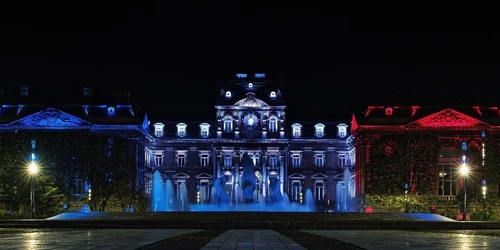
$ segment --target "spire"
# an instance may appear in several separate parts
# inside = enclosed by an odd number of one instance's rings
[[[351,134],[353,134],[356,129],[357,129],[358,125],[354,114],[352,115],[351,124]]]
[[[142,124],[142,128],[147,131],[149,131],[149,122],[147,114],[147,112],[144,117],[143,123]]]

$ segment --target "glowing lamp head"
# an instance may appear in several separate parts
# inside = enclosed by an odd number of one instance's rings
[[[468,175],[469,171],[469,167],[465,164],[462,164],[460,168],[460,174],[466,176],[464,175]]]
[[[38,171],[38,167],[36,163],[35,162],[31,162],[28,169],[29,173],[32,174],[32,175],[37,173]]]

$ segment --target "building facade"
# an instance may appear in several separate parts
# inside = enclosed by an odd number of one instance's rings
[[[284,210],[298,204],[313,203],[314,210],[343,211],[354,210],[350,205],[355,193],[355,176],[353,172],[355,164],[354,138],[350,134],[349,126],[341,122],[316,122],[293,120],[286,116],[287,106],[279,86],[263,73],[248,74],[239,72],[233,79],[222,86],[214,104],[214,119],[206,121],[157,120],[149,121],[146,111],[141,112],[132,106],[127,93],[98,96],[90,87],[76,88],[40,88],[24,86],[1,93],[2,105],[0,111],[0,138],[19,133],[33,135],[49,133],[85,136],[98,135],[105,138],[117,136],[128,141],[128,153],[133,162],[129,167],[135,170],[133,187],[138,193],[150,198],[150,210],[178,210],[169,204],[200,205],[212,204],[222,195],[229,198],[225,201],[229,205],[249,202],[243,196],[245,167],[242,163],[243,155],[248,155],[252,162],[251,175],[256,178],[251,203],[265,205],[278,195],[289,204]],[[75,200],[84,202],[99,195],[90,186],[75,188]],[[83,186],[89,181],[80,176],[73,176],[75,185]],[[159,191],[168,205],[159,207]],[[108,154],[110,145],[104,145],[101,154]]]
[[[351,133],[355,137],[356,161],[356,195],[362,198],[365,194],[376,193],[403,194],[405,192],[411,194],[427,194],[442,201],[463,201],[463,194],[467,191],[467,201],[480,203],[485,202],[486,196],[498,198],[498,144],[500,113],[498,107],[480,106],[368,106],[364,113],[353,115],[351,123]],[[468,173],[460,172],[466,168]]]
[[[215,182],[224,177],[224,192],[230,198],[229,204],[236,204],[244,202],[241,192],[243,169],[241,162],[244,154],[248,154],[253,161],[256,184],[253,201],[257,203],[267,203],[274,192],[281,192],[292,203],[306,203],[306,194],[309,190],[318,209],[329,209],[339,211],[351,210],[347,205],[354,195],[354,176],[351,172],[355,164],[355,155],[353,138],[346,124],[333,122],[315,123],[290,120],[286,115],[286,103],[279,86],[263,73],[248,74],[240,73],[235,75],[235,79],[227,83],[222,87],[214,105],[214,120],[197,122],[189,121],[150,121],[150,127],[153,140],[151,146],[146,150],[145,160],[151,168],[153,173],[160,173],[162,181],[172,183],[173,199],[186,199],[192,204],[211,204],[216,194]],[[153,176],[151,176],[147,190],[154,190]]]
[[[38,164],[45,175],[52,177],[52,181],[57,182],[68,196],[63,202],[83,204],[92,202],[91,197],[96,198],[101,196],[97,193],[91,194],[93,186],[111,186],[115,180],[112,176],[120,175],[111,167],[104,173],[104,165],[109,163],[98,162],[90,163],[89,154],[85,155],[81,152],[90,148],[83,141],[102,142],[101,148],[94,151],[97,155],[108,156],[113,153],[118,138],[122,139],[126,146],[127,162],[117,163],[132,170],[130,178],[131,193],[147,193],[145,189],[148,170],[143,157],[137,157],[145,152],[151,141],[145,117],[130,104],[127,93],[118,93],[99,97],[99,93],[94,93],[94,89],[90,87],[75,88],[71,87],[39,87],[18,86],[0,91],[0,140],[2,168],[20,174],[30,161]],[[13,200],[19,193],[16,189],[21,190],[24,174],[10,176],[4,172],[0,189],[0,208],[15,210],[19,204],[13,204]],[[89,177],[93,174],[99,174],[102,169],[103,175],[108,175],[108,182],[98,183],[98,176]],[[84,165],[83,161],[87,162],[87,172],[76,170]],[[41,182],[45,178],[39,177],[37,181]],[[27,138],[27,143],[20,139]],[[12,161],[12,157],[19,158]]]

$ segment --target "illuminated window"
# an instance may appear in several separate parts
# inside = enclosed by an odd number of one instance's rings
[[[259,160],[260,157],[258,153],[256,153],[248,152],[249,157],[252,159],[254,166],[259,166],[260,163]]]
[[[324,200],[325,190],[325,185],[323,181],[324,180],[316,180],[314,184],[314,195],[316,200],[320,201]]]
[[[233,128],[233,118],[230,116],[228,115],[223,118],[223,128],[224,132],[232,132]]]
[[[302,185],[300,180],[293,180],[291,186],[291,200],[296,201],[301,201],[301,199]]]
[[[320,123],[315,125],[315,136],[318,137],[323,137],[324,135],[324,129],[325,125]]]
[[[186,135],[186,129],[187,125],[183,123],[179,123],[178,125],[177,123],[177,136],[181,137],[185,137]]]
[[[314,165],[317,167],[324,167],[324,160],[325,156],[324,152],[319,152],[321,153],[315,153],[314,156]]]
[[[349,126],[343,123],[337,125],[338,131],[338,136],[342,138],[346,137],[347,135],[347,127]]]
[[[209,201],[211,197],[211,190],[210,183],[208,179],[200,179],[199,184],[199,194],[200,202],[205,203]]]
[[[299,153],[294,153],[291,155],[292,161],[292,166],[295,167],[300,167],[301,165],[301,154]]]
[[[292,136],[297,138],[301,136],[301,127],[303,126],[297,123],[296,123],[292,125]]]
[[[266,76],[266,74],[264,73],[255,73],[254,76],[256,78],[265,78]]]
[[[439,164],[438,169],[438,196],[455,196],[457,193],[455,176],[459,176],[456,165],[450,164]]]
[[[162,137],[164,134],[164,124],[160,123],[156,123],[152,126],[154,126],[154,130],[156,138],[157,137]]]
[[[278,120],[276,116],[273,116],[269,118],[269,132],[277,132],[278,130]]]
[[[163,165],[163,158],[162,154],[155,154],[155,166],[159,166],[158,167]]]
[[[227,168],[231,167],[232,165],[232,156],[231,154],[228,154],[224,155],[224,167]]]
[[[201,167],[205,167],[209,166],[209,161],[210,153],[208,151],[204,151],[199,153],[200,161],[200,165]]]
[[[247,74],[245,73],[237,73],[236,76],[238,78],[246,78],[247,76]]]
[[[209,137],[209,131],[210,125],[207,123],[203,123],[201,124],[200,125],[200,135],[202,138],[206,138]]]
[[[270,155],[269,156],[269,160],[268,158],[269,165],[271,169],[276,169],[278,166],[278,156],[274,154]]]
[[[176,154],[176,158],[177,166],[180,167],[184,167],[186,165],[187,151],[177,151]]]
[[[151,161],[150,156],[150,151],[146,150],[144,153],[144,155],[145,159],[144,159],[146,164],[150,164]]]
[[[338,155],[338,165],[339,167],[343,167],[347,165],[347,156],[345,154],[342,154]]]

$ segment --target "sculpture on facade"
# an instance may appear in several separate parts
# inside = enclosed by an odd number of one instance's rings
[[[280,189],[280,180],[276,178],[271,178],[269,187],[270,187],[271,194],[270,199],[271,197],[271,202],[279,202],[283,201],[283,196]]]
[[[243,201],[246,203],[250,203],[254,201],[254,192],[256,188],[256,179],[254,171],[254,166],[253,161],[248,154],[248,153],[245,152],[242,157],[242,164],[243,170],[241,184],[241,188],[243,197]]]
[[[214,183],[215,192],[214,195],[213,203],[217,205],[224,204],[228,204],[230,201],[230,196],[225,191],[225,187],[227,180],[228,182],[228,178],[225,174],[215,180]]]

